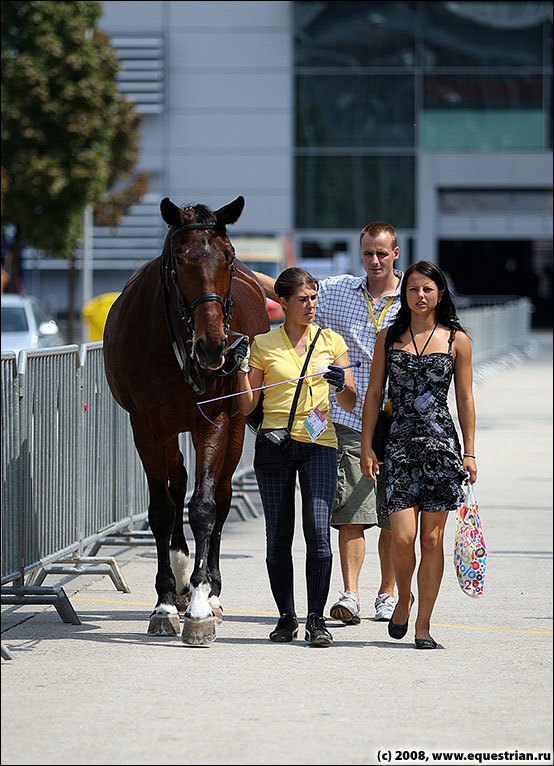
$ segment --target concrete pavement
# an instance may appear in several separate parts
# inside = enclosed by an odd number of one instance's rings
[[[476,489],[488,550],[485,596],[477,601],[464,596],[457,585],[452,561],[454,517],[448,521],[445,546],[445,574],[433,617],[433,635],[441,646],[436,652],[417,652],[413,645],[413,621],[405,640],[390,640],[385,623],[373,622],[373,602],[379,582],[376,530],[367,531],[367,552],[361,579],[362,623],[347,627],[328,619],[335,645],[319,650],[305,645],[302,628],[297,642],[275,646],[266,639],[277,618],[265,571],[263,518],[225,525],[222,556],[224,622],[210,648],[188,648],[177,638],[147,636],[148,615],[155,601],[154,580],[156,564],[154,547],[101,548],[101,555],[115,555],[132,593],[119,593],[108,576],[70,578],[50,575],[44,585],[62,584],[83,624],[63,624],[53,606],[2,607],[2,640],[14,658],[2,663],[2,764],[291,764],[440,763],[448,752],[507,754],[497,760],[522,760],[522,753],[552,753],[552,335],[537,334],[538,352],[514,366],[505,365],[476,383],[478,478]],[[299,526],[295,541],[297,609],[305,617],[304,544]],[[335,560],[328,609],[341,587],[337,533],[332,531]]]

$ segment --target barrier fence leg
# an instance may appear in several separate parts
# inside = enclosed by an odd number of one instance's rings
[[[82,575],[99,575],[108,574],[111,578],[116,588],[123,593],[131,593],[131,590],[127,584],[115,559],[111,557],[95,557],[85,556],[61,560],[58,564],[46,565],[38,570],[29,577],[28,582],[29,585],[40,586],[43,582],[47,575],[51,574],[79,576]]]
[[[0,599],[2,604],[24,605],[25,604],[50,604],[55,607],[63,622],[78,625],[82,624],[62,587],[50,587],[25,586],[21,588],[11,587],[2,587]]]
[[[2,641],[1,643],[1,655],[2,659],[6,660],[10,660],[14,658],[10,651],[5,645]]]

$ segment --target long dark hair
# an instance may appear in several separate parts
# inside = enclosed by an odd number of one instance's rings
[[[395,319],[388,329],[388,338],[391,343],[398,340],[410,325],[411,317],[411,311],[408,305],[407,296],[407,284],[409,276],[415,272],[422,274],[433,281],[442,295],[435,309],[435,315],[437,322],[453,330],[459,330],[467,334],[465,330],[460,323],[456,311],[454,301],[448,287],[448,283],[444,274],[438,266],[432,262],[423,260],[415,263],[408,267],[402,280],[401,289],[401,307]]]

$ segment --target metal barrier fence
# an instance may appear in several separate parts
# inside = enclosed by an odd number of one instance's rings
[[[2,603],[53,603],[64,621],[80,622],[62,588],[45,588],[42,584],[47,574],[109,574],[118,590],[130,592],[114,558],[95,555],[103,545],[152,544],[153,538],[146,528],[148,498],[146,478],[134,446],[128,415],[114,402],[104,375],[102,342],[34,351],[2,354],[2,559],[1,563]],[[531,322],[531,302],[524,298],[497,305],[461,309],[460,320],[471,336],[474,362],[478,364],[529,344]],[[252,468],[254,436],[247,427],[242,455],[234,476],[232,505],[241,520],[260,514],[252,499],[257,490]],[[189,434],[180,434],[180,442],[189,476],[194,477],[195,454]],[[185,503],[193,492],[190,480]]]
[[[149,531],[135,528],[142,522],[146,527],[148,499],[147,482],[134,443],[128,415],[113,399],[104,374],[102,342],[53,348],[2,355],[2,559],[1,563],[2,603],[53,603],[65,621],[79,622],[62,588],[46,588],[41,585],[48,574],[109,574],[118,590],[130,591],[114,558],[96,556],[101,545],[152,544],[154,539]],[[233,482],[232,506],[241,520],[259,514],[247,493],[258,490],[252,479],[253,439],[247,433],[243,452]],[[180,434],[180,442],[190,479],[185,502],[190,499],[195,467],[195,454],[189,434]]]
[[[461,323],[467,331],[471,339],[472,345],[472,356],[474,364],[478,364],[489,361],[510,351],[524,348],[529,342],[530,337],[533,306],[531,301],[527,298],[519,298],[505,303],[470,307],[458,310],[458,315]]]

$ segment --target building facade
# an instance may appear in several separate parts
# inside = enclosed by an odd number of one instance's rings
[[[166,195],[179,205],[197,201],[216,208],[243,194],[246,209],[229,234],[291,235],[297,262],[321,276],[346,271],[360,273],[359,230],[372,219],[389,221],[398,229],[401,267],[423,258],[437,262],[449,273],[459,293],[470,295],[528,295],[534,300],[536,326],[551,325],[552,272],[552,4],[544,2],[262,2],[104,1],[101,27],[109,33],[122,61],[120,84],[144,114],[139,169],[150,172],[150,191],[116,230],[93,229],[94,295],[120,289],[134,269],[159,253],[166,229],[159,214],[159,202]],[[50,305],[60,276],[55,263],[35,259],[31,270],[32,286]]]

